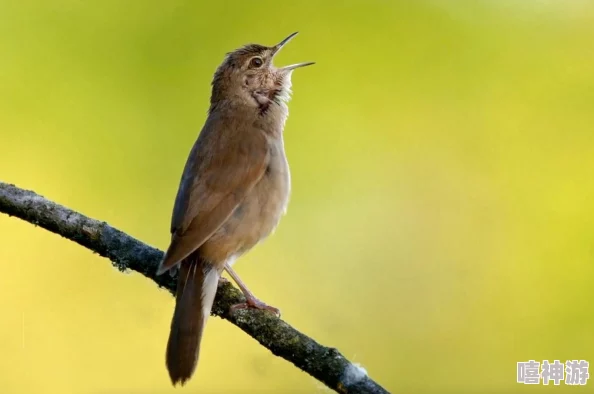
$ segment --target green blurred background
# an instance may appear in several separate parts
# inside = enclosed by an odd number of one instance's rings
[[[594,178],[594,3],[590,1],[301,1],[214,2],[160,1],[0,0],[0,179],[38,192],[51,199],[109,223],[154,246],[166,248],[172,204],[186,156],[206,117],[212,74],[226,52],[251,41],[271,45],[298,29],[301,33],[278,57],[277,64],[314,60],[316,66],[294,72],[294,97],[285,133],[294,187],[288,213],[275,234],[237,263],[237,270],[260,298],[282,309],[285,320],[325,344],[337,347],[392,392],[437,393],[593,392],[594,379],[585,387],[524,386],[516,383],[516,361],[584,359],[594,363]],[[122,275],[103,259],[77,245],[24,222],[0,214],[0,317],[0,393],[322,393],[327,389],[226,322],[211,318],[205,334],[200,364],[194,379],[183,389],[172,390],[164,364],[164,352],[173,305],[172,297],[138,274]]]

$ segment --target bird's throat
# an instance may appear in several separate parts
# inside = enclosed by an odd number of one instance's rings
[[[261,90],[253,92],[252,95],[258,104],[261,116],[265,114],[269,111],[272,106],[283,106],[285,102],[288,95],[281,86],[265,90]]]

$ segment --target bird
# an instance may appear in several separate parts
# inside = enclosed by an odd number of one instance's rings
[[[232,268],[237,259],[271,234],[286,211],[291,190],[290,172],[284,148],[283,132],[288,114],[288,102],[291,96],[291,78],[293,70],[314,64],[314,62],[304,62],[278,68],[273,65],[273,59],[286,44],[297,35],[297,31],[273,46],[248,44],[227,54],[213,75],[210,103],[205,123],[189,153],[181,178],[172,213],[170,244],[157,270],[158,276],[168,272],[178,274],[174,309],[166,351],[166,366],[173,386],[185,384],[194,374],[198,361],[201,340],[206,322],[210,314],[221,275],[225,270],[245,296],[246,302],[231,306],[230,314],[239,309],[254,308],[280,314],[278,309],[263,302],[254,296]]]

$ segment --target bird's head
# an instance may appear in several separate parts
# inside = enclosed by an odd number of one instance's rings
[[[289,100],[291,92],[291,73],[297,68],[315,64],[311,62],[299,63],[279,68],[273,66],[273,59],[279,52],[297,33],[293,33],[276,45],[269,47],[257,44],[249,44],[232,52],[228,53],[224,61],[218,68],[214,76],[212,84],[211,109],[224,102],[249,106],[259,109],[261,113],[265,113],[272,105],[282,105]]]

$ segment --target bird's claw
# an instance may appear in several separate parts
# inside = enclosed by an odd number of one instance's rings
[[[242,303],[235,304],[230,307],[230,313],[232,314],[236,311],[242,309],[250,309],[250,308],[269,311],[276,315],[279,318],[281,314],[279,309],[272,306],[268,305],[261,301],[255,298],[246,298],[246,302]]]

